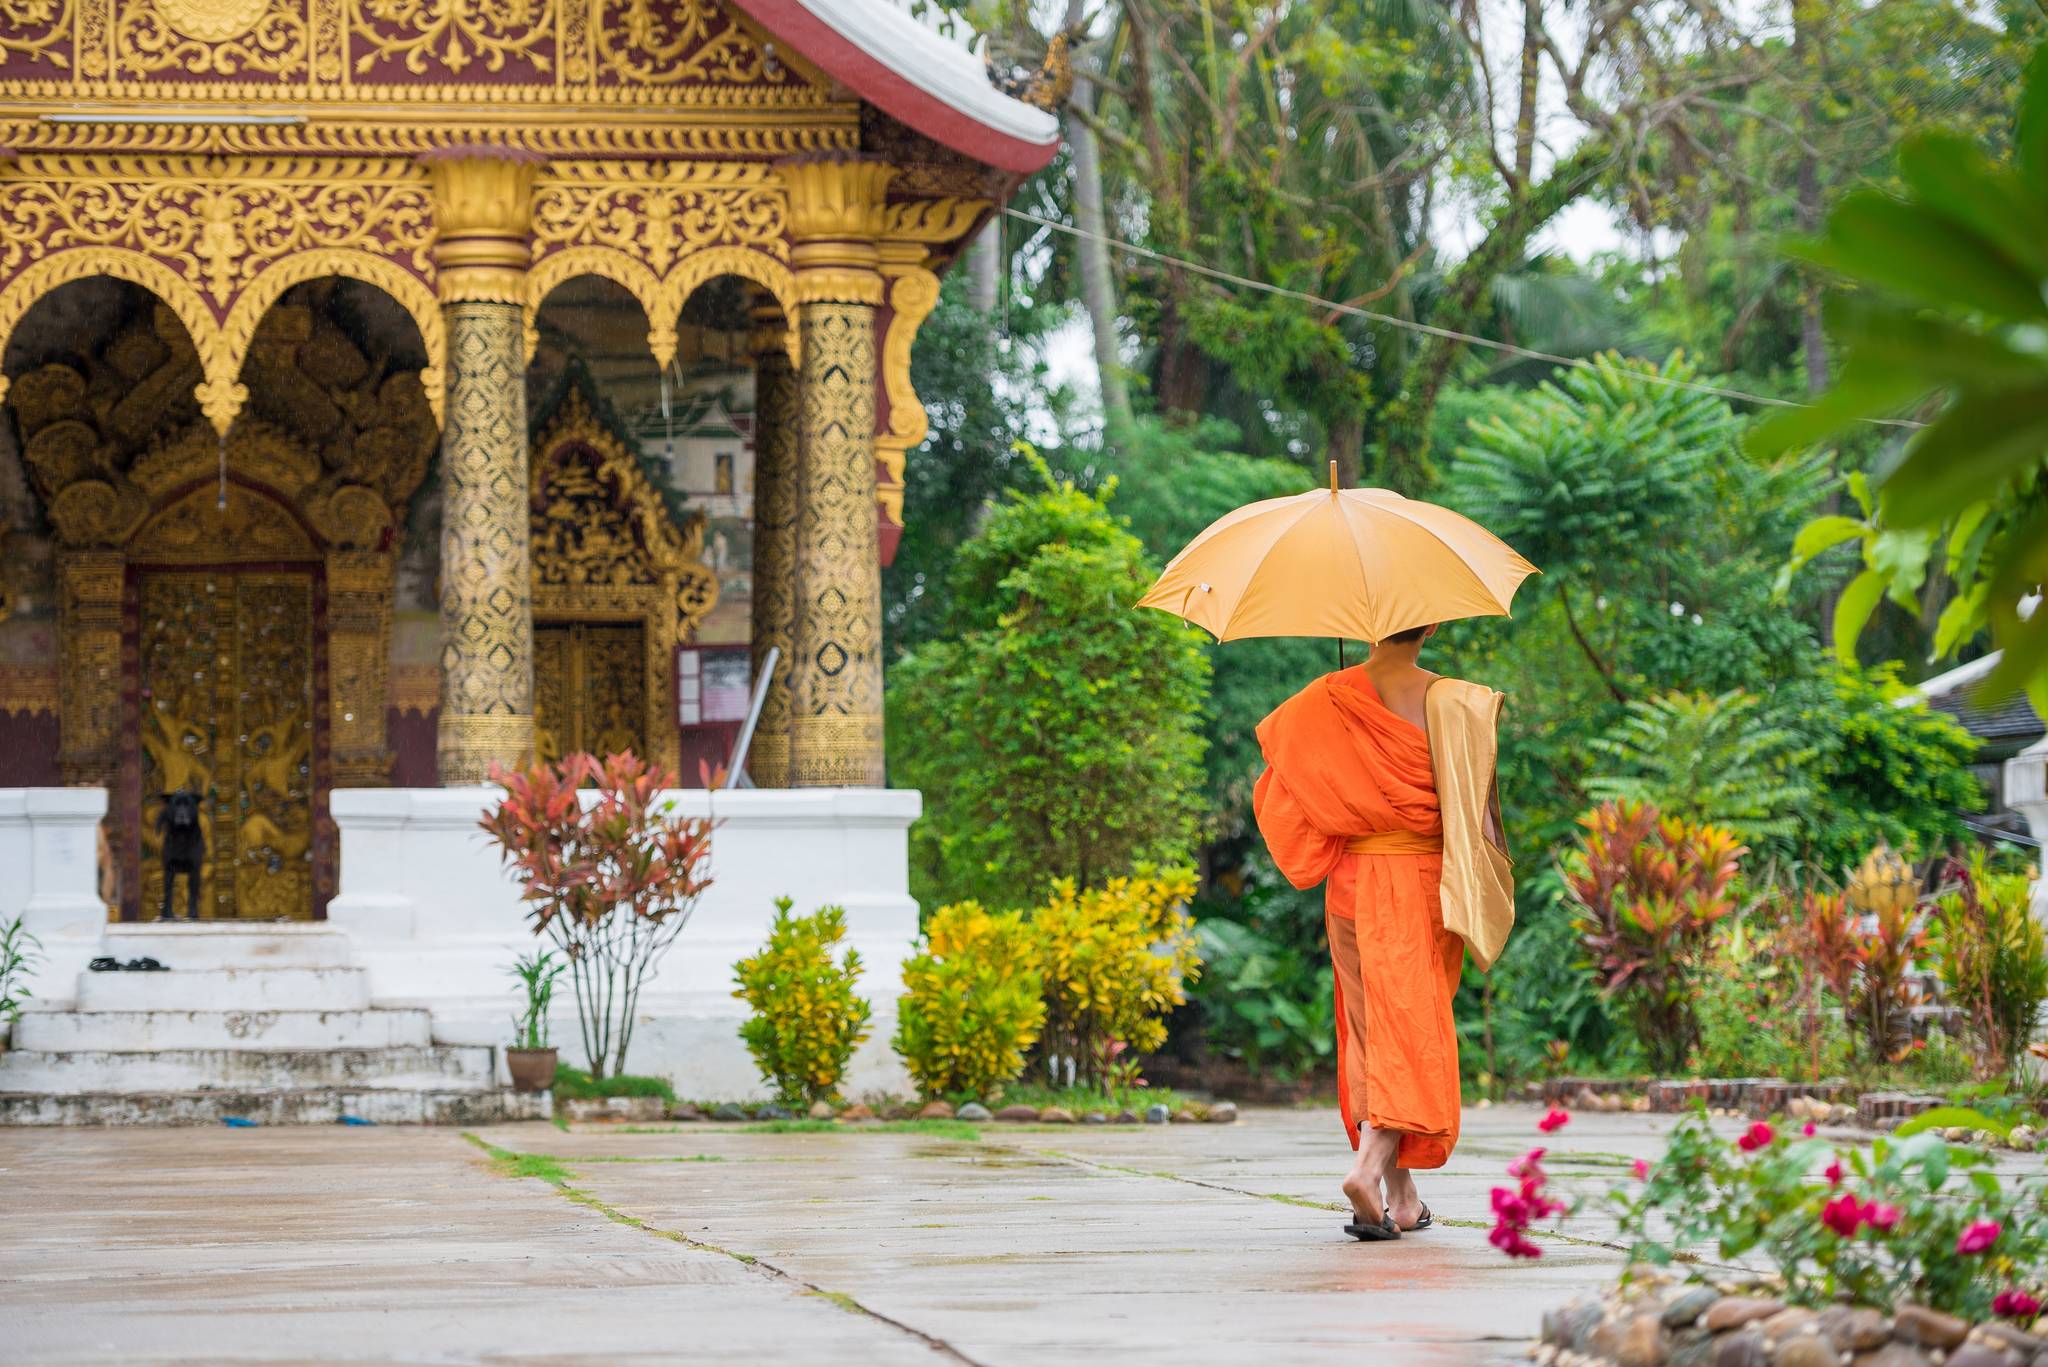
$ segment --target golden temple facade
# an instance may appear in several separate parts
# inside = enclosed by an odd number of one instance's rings
[[[0,785],[89,784],[108,788],[113,898],[128,916],[153,914],[162,886],[152,858],[161,795],[183,787],[205,794],[207,915],[316,916],[333,888],[332,788],[484,782],[493,767],[576,749],[632,748],[676,770],[697,684],[677,672],[728,582],[751,590],[743,657],[780,653],[748,767],[762,787],[883,784],[880,570],[902,524],[903,465],[927,427],[909,376],[913,343],[951,259],[1055,143],[1051,116],[992,89],[972,57],[881,0],[0,0],[0,746]],[[635,420],[713,374],[735,376],[723,401],[743,412],[751,495],[740,562]],[[729,455],[719,453],[717,492],[738,494]]]

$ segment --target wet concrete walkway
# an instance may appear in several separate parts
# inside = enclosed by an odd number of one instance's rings
[[[1250,1111],[1236,1126],[985,1128],[976,1141],[921,1133],[765,1133],[701,1124],[652,1133],[528,1124],[480,1129],[0,1131],[0,1362],[976,1363],[1347,1364],[1499,1364],[1519,1356],[1545,1309],[1614,1274],[1620,1254],[1596,1243],[1548,1241],[1542,1260],[1513,1264],[1486,1246],[1487,1194],[1509,1161],[1540,1140],[1528,1107],[1468,1111],[1466,1137],[1450,1167],[1423,1182],[1440,1226],[1390,1245],[1360,1245],[1342,1236],[1336,1184],[1349,1157],[1336,1121],[1324,1112]],[[1661,1149],[1661,1117],[1584,1115],[1550,1141],[1553,1173],[1583,1181],[1614,1174]],[[1569,1226],[1581,1238],[1605,1238],[1604,1221],[1590,1214]]]

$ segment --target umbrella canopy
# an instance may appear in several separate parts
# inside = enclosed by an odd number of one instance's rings
[[[1508,615],[1513,594],[1535,567],[1480,525],[1448,509],[1377,488],[1338,490],[1333,468],[1331,488],[1245,505],[1214,522],[1175,557],[1139,604],[1179,615],[1223,640],[1268,636],[1314,636],[1375,642],[1414,627],[1470,616]]]

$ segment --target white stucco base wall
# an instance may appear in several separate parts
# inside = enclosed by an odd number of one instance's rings
[[[104,789],[51,787],[0,789],[0,920],[19,918],[40,943],[42,958],[27,983],[38,1007],[63,1007],[75,996],[76,978],[99,951],[109,913],[98,892],[97,830],[108,806]]]
[[[865,963],[859,989],[873,1004],[872,1035],[854,1061],[846,1091],[907,1090],[908,1080],[890,1048],[902,963],[917,932],[918,910],[908,891],[907,829],[921,811],[921,794],[910,790],[805,789],[671,792],[681,814],[714,816],[710,886],[642,997],[627,1066],[632,1072],[668,1076],[681,1096],[735,1100],[768,1095],[736,1031],[747,1010],[733,995],[732,964],[760,947],[779,896],[793,897],[799,912],[830,903],[846,907],[850,942]],[[496,788],[350,789],[331,793],[331,811],[340,833],[339,891],[328,906],[328,922],[349,936],[353,962],[367,969],[376,1006],[427,1008],[437,1044],[505,1044],[522,999],[509,965],[536,945],[516,884],[477,825]],[[584,1062],[567,979],[562,981],[551,1026],[565,1062]]]
[[[2003,784],[2007,804],[2027,820],[2030,833],[2048,852],[2048,738],[2044,738],[2004,763]],[[2042,857],[2038,865],[2040,876],[2035,883],[2032,907],[2037,919],[2048,924],[2048,857]]]

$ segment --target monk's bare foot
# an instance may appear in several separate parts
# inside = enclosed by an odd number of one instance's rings
[[[1382,1180],[1377,1168],[1368,1165],[1365,1154],[1361,1151],[1360,1158],[1342,1184],[1342,1189],[1351,1206],[1356,1223],[1367,1226],[1381,1225],[1387,1216],[1380,1195]]]
[[[1387,1210],[1399,1228],[1405,1231],[1413,1230],[1421,1219],[1425,1208],[1411,1174],[1406,1169],[1390,1169],[1386,1177]]]
[[[1382,1185],[1395,1170],[1393,1163],[1399,1140],[1399,1135],[1364,1128],[1354,1167],[1343,1183],[1343,1191],[1352,1208],[1356,1221],[1363,1225],[1379,1225],[1387,1218],[1381,1195]]]

